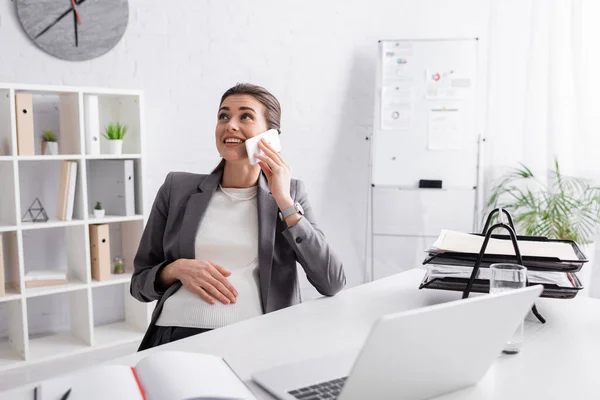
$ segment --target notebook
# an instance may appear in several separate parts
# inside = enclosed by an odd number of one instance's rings
[[[223,359],[217,356],[195,353],[172,351],[162,351],[150,355],[139,361],[135,367],[116,365],[104,365],[82,370],[71,374],[43,381],[36,389],[36,399],[41,400],[61,399],[70,389],[68,399],[104,400],[154,400],[213,399],[227,400],[240,399],[256,399],[245,385]]]

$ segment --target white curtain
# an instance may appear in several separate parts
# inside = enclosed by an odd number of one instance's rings
[[[484,189],[488,190],[493,183],[508,168],[517,166],[521,161],[542,179],[553,165],[554,158],[558,158],[563,174],[592,178],[600,185],[600,112],[596,109],[600,92],[600,65],[599,48],[595,42],[600,36],[600,0],[492,0],[490,9],[487,92],[487,143],[484,155]],[[600,295],[600,277],[594,276],[591,287],[595,295]]]

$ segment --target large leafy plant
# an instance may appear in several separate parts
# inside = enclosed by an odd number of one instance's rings
[[[558,163],[555,159],[554,168],[551,172],[548,185],[537,179],[529,168],[522,164],[519,168],[514,168],[502,177],[499,182],[493,189],[487,204],[490,208],[502,207],[508,210],[512,216],[519,234],[535,236],[543,236],[554,239],[572,240],[580,244],[591,243],[594,239],[600,219],[600,187],[592,186],[588,180],[562,175]]]

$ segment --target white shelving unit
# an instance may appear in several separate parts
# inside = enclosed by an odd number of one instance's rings
[[[0,84],[0,234],[2,238],[6,296],[0,296],[0,372],[29,366],[33,363],[53,360],[141,340],[150,319],[151,307],[132,298],[128,292],[133,269],[133,261],[146,220],[143,198],[143,97],[141,92],[103,89],[11,84]],[[135,181],[135,215],[122,216],[108,215],[99,219],[93,217],[92,209],[95,199],[89,198],[93,183],[88,174],[89,167],[102,168],[103,160],[133,160]],[[86,147],[86,118],[84,100],[89,95],[98,96],[100,130],[108,123],[125,123],[129,129],[124,141],[122,155],[102,154],[109,148],[101,138],[101,154],[91,154]],[[95,224],[109,224],[112,257],[119,255],[125,262],[125,273],[112,275],[107,281],[94,281],[91,276],[89,226]],[[15,95],[22,92],[33,94],[35,155],[21,156],[18,152]],[[66,160],[78,162],[74,211],[72,221],[57,220],[56,213],[61,165]],[[66,270],[69,284],[27,289],[23,278],[29,270]],[[57,132],[60,155],[41,155],[41,132],[48,129]],[[35,198],[39,198],[49,218],[48,222],[22,222],[23,216]]]

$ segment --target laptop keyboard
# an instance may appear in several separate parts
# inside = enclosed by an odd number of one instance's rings
[[[288,393],[297,399],[304,400],[332,400],[337,399],[346,381],[347,377],[336,379],[321,383],[306,387],[305,387],[290,391]]]

